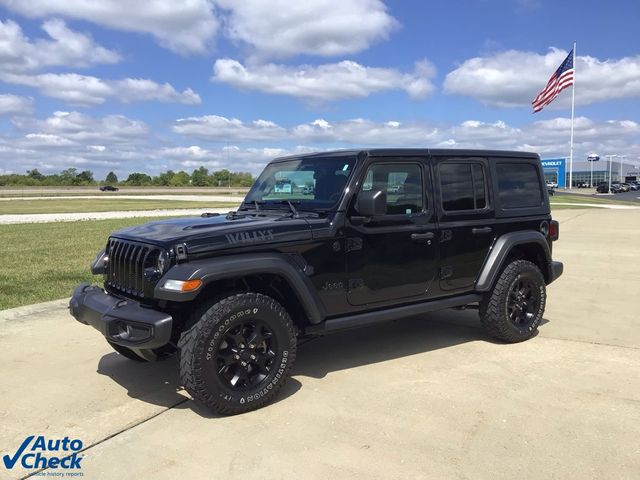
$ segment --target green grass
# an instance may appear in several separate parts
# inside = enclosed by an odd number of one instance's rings
[[[640,203],[629,200],[622,200],[618,199],[613,196],[600,196],[577,194],[569,194],[563,193],[550,196],[550,202],[552,210],[565,209],[575,209],[598,208],[598,207],[589,205],[623,205],[640,206]]]
[[[121,228],[160,219],[158,218],[135,218],[93,221],[36,224],[0,225],[0,241],[2,245],[0,252],[0,310],[25,305],[67,297],[71,294],[73,287],[82,281],[99,282],[101,277],[95,277],[89,272],[90,264],[99,250],[103,248],[110,233]]]
[[[640,205],[636,202],[615,199],[615,197],[607,197],[576,194],[557,194],[550,197],[550,202],[557,205],[565,203],[594,204],[607,204],[630,205]]]
[[[140,199],[64,199],[62,200],[53,198],[45,200],[12,200],[0,201],[0,214],[23,214],[93,212],[174,209],[180,208],[191,209],[234,208],[241,202],[234,203],[222,202],[152,200]]]
[[[150,187],[146,192],[144,187],[133,187],[130,189],[124,187],[117,192],[100,192],[97,187],[88,189],[80,187],[74,188],[70,187],[66,189],[63,187],[51,190],[44,188],[35,187],[22,189],[18,187],[0,187],[0,198],[15,197],[21,198],[38,197],[81,196],[85,196],[116,197],[120,195],[133,195],[137,196],[154,195],[216,195],[244,197],[249,189],[240,187],[229,190],[224,188],[214,187],[178,187],[174,188],[168,187]]]

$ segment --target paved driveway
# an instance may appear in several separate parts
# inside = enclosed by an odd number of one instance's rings
[[[561,239],[555,246],[555,256],[565,262],[565,275],[549,288],[549,305],[539,337],[519,345],[504,345],[490,342],[479,329],[475,311],[446,311],[424,318],[414,318],[316,339],[301,345],[293,376],[278,401],[262,410],[234,417],[217,417],[200,408],[176,388],[176,361],[155,364],[134,364],[113,353],[97,332],[72,320],[62,301],[0,312],[0,451],[13,454],[27,434],[80,438],[86,445],[82,462],[84,478],[208,478],[311,478],[437,478],[503,479],[522,478],[637,478],[640,467],[640,316],[629,306],[636,303],[640,274],[636,266],[640,258],[640,211],[565,210],[556,214],[561,221]],[[16,478],[29,472],[1,469],[0,477]]]

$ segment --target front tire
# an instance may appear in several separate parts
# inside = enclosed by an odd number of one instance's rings
[[[501,273],[493,289],[480,303],[479,310],[481,323],[489,336],[508,343],[515,343],[524,341],[536,335],[544,312],[546,300],[546,286],[544,278],[538,267],[531,262],[524,260],[517,260],[508,264]]]
[[[193,327],[183,333],[179,342],[181,383],[192,397],[219,414],[230,415],[242,413],[262,407],[272,400],[285,383],[296,356],[296,330],[288,313],[278,302],[267,296],[256,293],[242,293],[225,298],[211,305],[199,318]]]

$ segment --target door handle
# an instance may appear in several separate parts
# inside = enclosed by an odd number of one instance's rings
[[[472,234],[477,235],[483,235],[488,234],[492,232],[492,228],[490,227],[483,227],[479,228],[473,228],[472,230]]]
[[[417,242],[425,242],[434,238],[435,236],[436,235],[432,232],[428,232],[426,233],[415,233],[411,234],[411,240]]]

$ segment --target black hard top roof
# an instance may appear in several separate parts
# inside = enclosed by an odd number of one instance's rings
[[[302,158],[314,158],[367,155],[375,157],[398,156],[440,156],[503,157],[527,159],[539,159],[538,154],[531,152],[469,149],[441,149],[419,148],[376,148],[372,149],[354,149],[325,151],[281,157],[274,159],[273,162]]]

